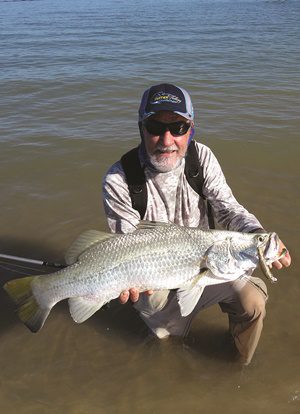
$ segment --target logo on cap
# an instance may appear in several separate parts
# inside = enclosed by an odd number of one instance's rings
[[[155,94],[151,97],[150,104],[157,104],[168,103],[177,104],[181,103],[181,98],[180,100],[177,96],[167,93],[163,92],[159,92]]]

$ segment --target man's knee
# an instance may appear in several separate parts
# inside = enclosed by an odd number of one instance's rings
[[[252,321],[258,318],[264,318],[266,314],[266,297],[257,287],[250,283],[246,283],[248,284],[241,290],[240,295],[240,304],[243,315],[244,320]]]
[[[248,299],[248,300],[245,304],[245,312],[248,316],[249,320],[254,320],[260,317],[264,318],[266,314],[266,302],[263,296],[258,292],[258,294],[257,295],[253,295],[253,297]]]
[[[221,303],[220,304],[222,311],[227,313],[231,321],[240,322],[247,322],[252,321],[258,318],[264,318],[266,314],[266,296],[256,287],[252,284],[248,283],[240,290],[236,291],[234,297],[230,301]]]

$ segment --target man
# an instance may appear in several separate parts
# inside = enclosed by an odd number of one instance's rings
[[[155,221],[170,222],[189,227],[209,228],[208,213],[204,197],[211,205],[216,222],[224,229],[245,232],[265,232],[259,221],[242,206],[235,199],[228,185],[218,162],[209,148],[193,141],[194,127],[194,116],[192,103],[189,94],[182,88],[169,84],[154,85],[144,92],[139,109],[139,125],[141,137],[141,143],[136,154],[138,164],[136,174],[141,174],[146,184],[145,206],[142,214],[136,209],[128,184],[128,172],[124,172],[124,161],[118,162],[111,167],[104,179],[103,185],[104,205],[109,227],[112,232],[124,233],[134,231],[140,219]],[[174,291],[158,291],[140,295],[134,287],[120,295],[120,302],[124,303],[130,298],[144,321],[157,337],[162,338],[172,335],[185,336],[195,315],[200,310],[218,302],[222,310],[228,314],[230,330],[243,363],[248,364],[251,360],[257,345],[262,330],[267,292],[264,282],[258,278],[249,278],[206,287],[194,311],[187,317],[182,318]],[[192,146],[196,151],[196,159],[203,174],[202,192],[197,192],[192,185],[185,171],[187,156],[192,150]],[[288,253],[283,259],[274,263],[275,267],[289,266],[291,260]],[[285,246],[281,242],[281,250]]]

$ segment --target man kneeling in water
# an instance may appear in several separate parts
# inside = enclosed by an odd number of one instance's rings
[[[171,222],[184,226],[208,229],[211,216],[205,200],[209,203],[216,221],[222,229],[245,232],[264,232],[263,227],[257,219],[238,203],[226,181],[217,159],[209,148],[193,140],[194,130],[194,116],[192,103],[189,94],[182,88],[169,84],[159,84],[151,87],[144,92],[139,109],[139,123],[141,142],[137,150],[113,165],[106,174],[103,184],[104,205],[109,227],[112,232],[125,233],[133,231],[141,219],[154,221]],[[249,364],[255,351],[262,331],[267,291],[265,284],[260,278],[249,277],[248,281],[239,279],[235,281],[206,287],[197,305],[191,314],[182,318],[174,291],[149,292],[141,295],[134,287],[120,295],[120,303],[125,303],[130,297],[143,320],[159,339],[172,335],[183,336],[187,334],[194,316],[201,310],[218,302],[222,311],[228,314],[230,331],[240,355],[242,364]],[[188,159],[191,152],[202,175],[202,188],[199,192],[194,185],[195,181],[188,172]],[[289,253],[273,264],[277,269],[290,265],[291,259]],[[140,178],[139,186],[129,189],[130,174]],[[280,251],[285,247],[280,241]]]

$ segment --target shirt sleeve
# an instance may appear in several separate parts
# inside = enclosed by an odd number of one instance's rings
[[[260,223],[255,216],[247,211],[234,197],[231,189],[227,183],[225,177],[217,159],[207,146],[198,146],[200,162],[203,167],[204,182],[203,193],[212,206],[216,220],[220,224],[222,228],[229,230],[246,232],[265,231]]]
[[[132,206],[131,200],[126,182],[125,175],[120,162],[116,162],[109,170],[105,176],[102,184],[104,208],[110,230],[114,233],[128,233],[134,231],[140,220],[139,214]]]

